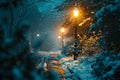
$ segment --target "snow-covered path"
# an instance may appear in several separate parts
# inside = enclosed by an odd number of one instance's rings
[[[91,61],[87,61],[87,60],[83,58],[84,59],[73,60],[70,58],[66,58],[68,57],[61,59],[61,63],[62,67],[66,70],[65,77],[66,75],[66,80],[71,80],[71,78],[75,80],[98,80],[92,76],[91,73],[91,64],[92,62]]]
[[[37,55],[43,55],[56,57],[57,56],[62,53],[60,52],[62,51],[51,52],[41,51],[36,52],[39,54]]]
[[[58,60],[60,61],[58,61],[60,65],[58,65],[56,66],[61,68],[61,66],[63,71],[64,69],[65,73],[64,74],[65,80],[73,80],[71,79],[76,80],[98,80],[92,76],[91,73],[91,66],[92,62],[91,58],[85,59],[87,58],[79,58],[78,60],[74,60],[70,57],[67,57],[63,56],[60,58],[56,57],[59,55],[61,55],[60,52],[61,51],[53,52],[48,52],[40,51],[39,50],[38,55],[41,55],[47,58],[48,59],[50,58],[48,57],[53,57]],[[53,59],[52,61],[54,62],[56,60]],[[58,71],[60,71],[59,68]],[[54,64],[53,67],[54,69]]]

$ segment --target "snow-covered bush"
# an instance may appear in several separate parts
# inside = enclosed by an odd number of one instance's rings
[[[120,80],[120,53],[117,54],[117,55],[113,53],[115,52],[111,51],[107,52],[109,51],[103,51],[102,53],[97,55],[96,58],[96,59],[92,66],[91,66],[93,70],[92,69],[92,73],[95,77],[96,76],[101,80]]]
[[[115,2],[111,4],[110,4],[105,7],[104,7],[100,10],[97,12],[95,17],[96,21],[94,25],[94,27],[93,25],[90,29],[92,32],[92,30],[96,31],[96,32],[100,30],[102,32],[102,36],[99,40],[100,45],[101,49],[106,50],[116,50],[116,52],[119,52],[120,48],[120,36],[119,38],[120,32],[120,24],[119,26],[120,21],[120,17],[119,12],[120,14],[120,8],[119,10],[120,6],[119,3],[115,3]]]
[[[30,53],[29,46],[29,41],[25,39],[27,38],[25,36],[24,38],[23,32],[22,30],[19,37],[18,35],[16,36],[20,38],[15,38],[15,39],[8,43],[3,43],[5,44],[1,46],[0,53],[0,60],[1,64],[0,69],[0,73],[1,77],[0,78],[2,80],[19,80],[22,79],[20,80],[24,79],[25,80],[32,79],[34,80],[36,77],[40,79],[40,77],[35,69],[35,65],[32,60],[32,57]],[[3,44],[2,42],[1,44]]]
[[[36,4],[33,4],[28,6],[28,4],[37,0],[0,0],[0,65],[1,63],[0,70],[0,80],[59,80],[56,78],[56,74],[57,75],[55,71],[47,72],[45,72],[43,68],[37,69],[36,70],[36,65],[37,61],[36,61],[34,56],[35,54],[30,53],[30,47],[28,39],[28,34],[30,27],[30,25],[26,24],[24,24],[24,21],[26,21],[29,15],[30,18],[29,13],[32,15],[34,15],[29,11],[35,12],[30,7],[30,6],[34,7],[32,6]],[[29,6],[29,10],[28,8]]]
[[[97,41],[100,37],[100,32],[97,36],[95,33],[92,33],[92,36],[89,36],[85,35],[81,36],[83,38],[79,38],[81,37],[79,36],[78,35],[79,44],[78,42],[77,52],[79,57],[86,56],[94,56],[95,54],[100,52],[101,50],[99,47],[98,41]],[[73,55],[74,49],[74,45],[71,41],[71,44],[66,44],[66,45],[63,49],[62,53],[68,56]]]
[[[102,52],[96,55],[96,59],[91,67],[92,67],[93,71],[92,69],[92,74],[93,74],[99,78],[101,80],[120,80],[120,55],[119,57],[120,53],[120,36],[119,38],[120,32],[120,25],[119,27],[120,19],[120,14],[119,16],[120,11],[120,7],[119,3],[114,2],[102,8],[97,12],[95,18],[96,16],[96,21],[94,25],[95,26],[92,26],[90,30],[95,30],[96,32],[100,30],[102,31],[102,35],[100,39],[98,41],[100,45],[99,45],[102,50]]]
[[[74,53],[72,53],[73,51],[73,46],[72,48],[73,44],[72,42],[70,43],[66,43],[68,44],[64,46],[62,50],[62,54],[64,55],[68,55],[66,56],[71,55]]]

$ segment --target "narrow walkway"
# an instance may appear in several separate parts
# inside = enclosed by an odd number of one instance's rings
[[[57,72],[59,77],[60,77],[60,80],[65,80],[64,76],[65,72],[65,71],[60,64],[58,59],[56,58],[59,53],[60,52],[54,52],[56,53],[52,52],[48,53],[49,52],[44,52],[40,53],[39,51],[39,56],[43,56],[42,57],[41,61],[39,65],[37,65],[37,68],[42,67],[43,67],[44,71],[47,72],[56,71]],[[46,53],[46,54],[45,55],[45,53]]]
[[[58,74],[60,76],[60,80],[98,80],[92,76],[91,73],[91,66],[92,60],[88,61],[84,58],[79,58],[78,60],[74,60],[70,57],[65,57],[65,56],[58,60],[56,56],[55,55],[57,54],[54,54],[50,55],[44,55],[46,56],[42,57],[42,66],[43,66],[45,71],[51,71],[55,70]],[[43,54],[41,55],[43,56]],[[89,57],[88,59],[90,59]]]
[[[77,60],[73,60],[73,59],[69,57],[64,57],[66,58],[62,58],[60,62],[61,65],[65,71],[65,79],[68,80],[98,80],[91,75],[91,69],[92,71],[91,67],[91,63],[93,63],[91,61],[93,60],[87,61],[87,59],[83,58],[81,58]],[[88,59],[90,59],[89,57]]]

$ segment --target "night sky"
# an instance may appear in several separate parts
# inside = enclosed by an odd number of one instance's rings
[[[38,44],[40,41],[40,45],[37,45],[37,49],[38,48],[43,51],[54,51],[59,49],[60,47],[60,40],[58,40],[58,35],[60,34],[59,29],[63,22],[64,22],[63,13],[64,12],[57,12],[54,8],[62,3],[65,0],[48,0],[50,1],[41,2],[40,1],[37,5],[39,11],[41,15],[41,16],[36,18],[36,22],[31,24],[33,25],[31,29],[32,33],[31,36],[32,34],[32,42],[33,48],[35,44],[36,46],[36,42]],[[42,38],[41,39],[36,38],[36,34],[40,34],[40,37],[38,38]],[[44,39],[45,40],[41,40],[43,37]]]

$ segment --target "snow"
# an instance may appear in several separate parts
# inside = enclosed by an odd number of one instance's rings
[[[65,69],[65,75],[64,73],[65,80],[72,80],[70,79],[79,80],[97,80],[91,73],[92,69],[91,68],[91,66],[94,60],[93,56],[92,58],[90,57],[81,57],[77,59],[79,60],[73,60],[73,57],[67,57],[62,54],[60,54],[60,51],[54,52],[50,52],[40,51],[39,50],[38,55],[45,55],[41,57],[44,58],[48,59],[51,55],[52,56],[51,54],[58,55],[58,57],[54,57],[58,60],[59,60],[59,64],[63,69],[64,71]],[[52,63],[53,64],[57,62],[53,60],[50,64]],[[44,67],[45,69],[46,67],[46,63],[43,63]],[[37,67],[39,68],[41,65],[40,63]]]
[[[60,62],[60,63],[62,66],[66,71],[65,75],[67,79],[65,80],[69,80],[71,77],[75,79],[76,80],[96,80],[96,78],[94,78],[91,74],[91,72],[92,68],[91,70],[92,59],[89,58],[87,61],[87,59],[83,57],[84,58],[80,58],[77,60],[72,60],[72,56],[70,59],[70,57],[66,57],[65,59],[65,57],[61,59]],[[73,70],[73,74],[70,73],[68,69],[69,68],[72,72]]]
[[[54,52],[50,51],[52,52],[47,51],[49,52],[45,51],[38,51],[38,54],[42,55],[51,56],[51,55],[53,56],[57,56],[62,52],[60,51],[56,51]]]

